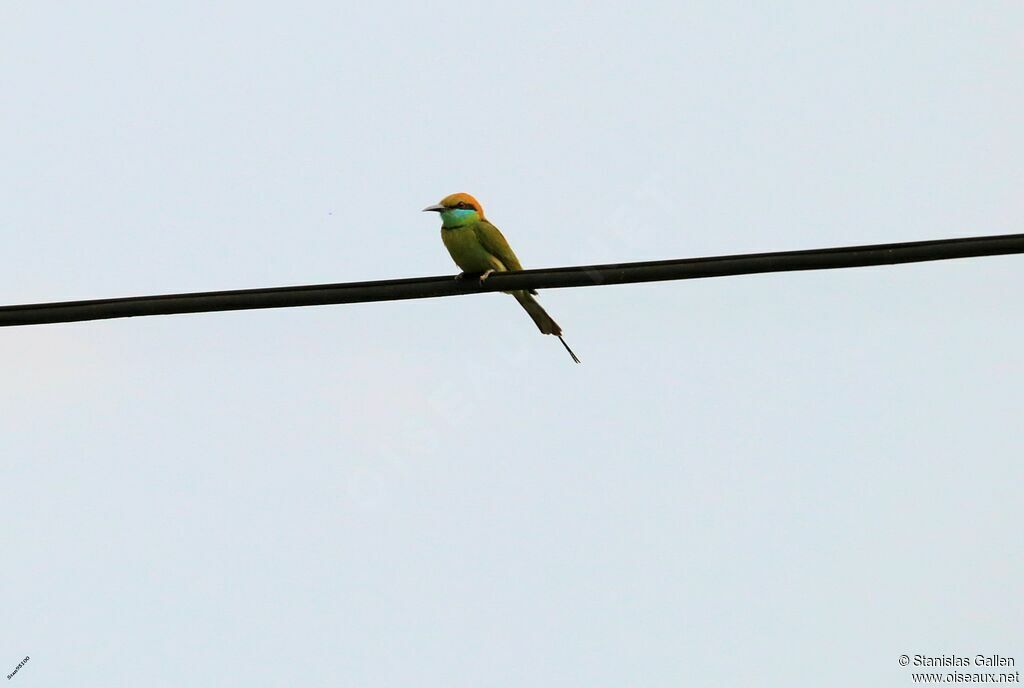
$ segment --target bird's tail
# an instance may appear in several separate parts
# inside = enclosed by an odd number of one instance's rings
[[[562,337],[562,331],[560,327],[542,307],[536,299],[527,291],[513,291],[512,294],[536,324],[542,334],[557,336],[567,351],[576,363],[581,362]]]

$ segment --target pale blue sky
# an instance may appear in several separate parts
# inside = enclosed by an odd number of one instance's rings
[[[999,653],[1024,662],[1022,455],[1024,256],[921,265],[541,292],[584,364],[578,367],[504,295],[70,324],[0,330],[2,531],[0,674],[30,655],[12,686],[556,686],[912,686],[899,654]],[[528,267],[655,259],[1024,231],[1023,6],[1018,2],[563,3],[465,4],[8,2],[0,6],[0,304],[454,273],[427,206],[453,190],[475,193]]]

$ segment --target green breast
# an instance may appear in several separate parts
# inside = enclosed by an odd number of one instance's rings
[[[471,226],[461,227],[441,230],[442,239],[455,263],[465,272],[483,272],[489,269],[504,270],[504,266],[481,245],[474,230]]]

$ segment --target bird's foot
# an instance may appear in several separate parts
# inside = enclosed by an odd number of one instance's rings
[[[454,280],[461,281],[471,279],[478,279],[481,284],[492,274],[496,271],[493,268],[484,272],[462,272],[454,276]]]

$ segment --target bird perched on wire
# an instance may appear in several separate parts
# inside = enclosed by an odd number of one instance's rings
[[[443,198],[440,203],[423,208],[424,212],[439,212],[442,220],[441,234],[443,242],[454,261],[464,272],[458,277],[477,276],[482,284],[494,272],[517,271],[523,268],[502,233],[485,218],[481,204],[472,196],[466,193],[454,193]],[[543,334],[556,335],[576,363],[581,362],[564,340],[561,328],[540,305],[534,297],[536,290],[518,290],[510,292],[528,313]]]

